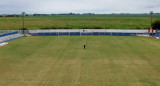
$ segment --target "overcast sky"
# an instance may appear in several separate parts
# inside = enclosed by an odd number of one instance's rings
[[[21,14],[21,12],[25,11],[25,12],[30,14],[37,13],[67,13],[71,12],[76,13],[90,13],[88,12],[100,14],[107,13],[107,14],[110,13],[148,13],[149,11],[160,12],[160,0],[0,0],[0,14]]]

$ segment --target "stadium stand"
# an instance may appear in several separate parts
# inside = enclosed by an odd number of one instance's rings
[[[160,30],[156,30],[156,34],[155,35],[157,39],[160,39]]]
[[[24,37],[24,35],[18,34],[17,30],[16,32],[12,32],[3,34],[0,34],[0,43],[7,42],[11,40],[19,38]]]
[[[28,31],[30,35],[35,36],[49,36],[54,35],[52,36],[65,35],[102,35],[117,36],[136,36],[138,34],[148,34],[148,30],[122,30],[118,29],[120,30],[115,29],[117,30],[111,29],[113,30],[107,29],[67,29],[69,30],[62,29],[60,30],[56,29],[54,30],[30,30]]]

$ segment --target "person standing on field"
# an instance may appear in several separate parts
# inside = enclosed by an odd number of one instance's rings
[[[84,48],[85,50],[86,46],[84,43]]]

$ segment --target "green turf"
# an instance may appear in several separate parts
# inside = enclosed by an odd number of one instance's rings
[[[17,39],[12,41],[7,45],[0,48],[0,86],[160,86],[160,53],[159,55],[160,47],[160,40],[152,39],[154,38],[133,37],[109,36],[50,36],[46,37],[29,37]],[[83,45],[85,41],[86,45],[86,50],[83,50]]]
[[[25,17],[25,28],[30,29],[98,29],[96,28],[101,29],[145,29],[150,28],[150,15],[148,14],[142,14],[140,15],[72,15],[68,16],[62,15],[60,17],[60,15],[49,17]],[[14,29],[21,29],[22,27],[22,18],[20,17],[16,18],[12,17],[0,17],[0,29],[9,29],[7,30]],[[153,21],[158,20],[160,17],[160,15],[154,14],[153,17]]]

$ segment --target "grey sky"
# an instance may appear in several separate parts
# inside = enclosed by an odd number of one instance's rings
[[[78,13],[87,13],[89,12],[101,14],[102,13],[147,13],[152,10],[152,11],[156,12],[160,12],[160,0],[0,0],[0,14],[19,14],[23,11],[25,11],[27,13],[67,13],[71,12]]]

